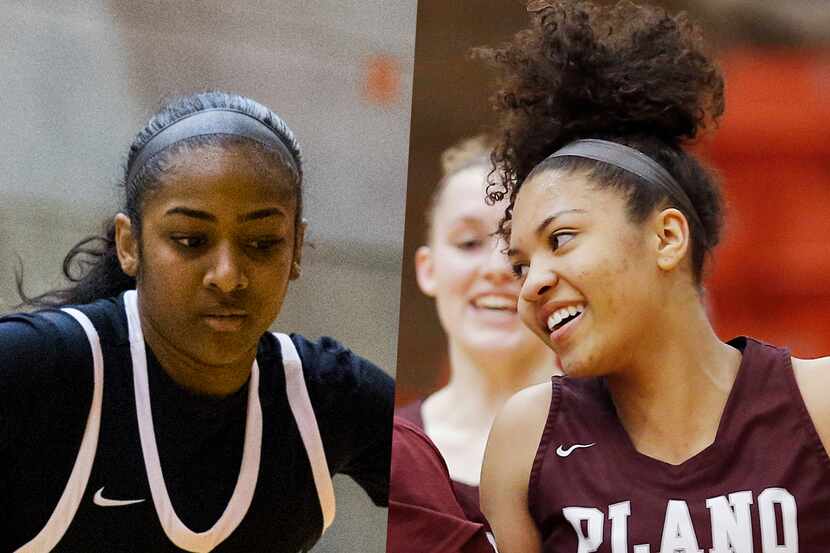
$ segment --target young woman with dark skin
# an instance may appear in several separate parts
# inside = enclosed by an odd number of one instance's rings
[[[524,390],[510,399],[496,420],[488,441],[482,473],[482,507],[493,529],[500,553],[565,552],[710,552],[725,553],[820,551],[830,543],[826,514],[830,508],[830,459],[824,446],[830,442],[830,359],[800,360],[783,350],[743,336],[725,343],[713,331],[703,301],[703,267],[721,232],[721,199],[712,176],[683,146],[723,111],[723,80],[703,48],[699,32],[683,17],[626,2],[602,8],[583,1],[533,1],[531,26],[502,47],[481,52],[504,71],[496,103],[505,130],[494,155],[503,175],[489,190],[491,200],[510,199],[501,227],[521,289],[518,309],[525,324],[559,355],[566,376]]]
[[[310,549],[334,517],[332,473],[350,474],[380,506],[387,502],[394,383],[386,374],[328,337],[317,342],[266,332],[279,313],[290,281],[298,277],[305,225],[302,219],[302,163],[298,144],[284,122],[264,106],[240,96],[211,91],[178,99],[166,105],[134,139],[125,171],[125,205],[108,225],[106,235],[84,240],[69,253],[63,267],[75,285],[26,300],[40,311],[0,318],[0,492],[0,549],[7,551],[297,551]],[[83,272],[79,277],[72,269],[78,262]]]

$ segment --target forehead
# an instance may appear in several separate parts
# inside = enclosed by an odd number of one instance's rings
[[[523,185],[517,195],[514,207],[514,220],[518,211],[521,218],[526,218],[527,213],[539,211],[530,209],[542,202],[549,208],[561,205],[570,207],[580,203],[580,208],[587,204],[596,203],[596,190],[590,183],[588,176],[584,173],[564,172],[557,169],[547,169],[532,175]],[[519,222],[515,220],[514,225]]]
[[[184,150],[169,157],[162,167],[163,174],[160,180],[161,186],[145,199],[145,210],[150,209],[153,205],[175,203],[200,204],[203,208],[246,209],[260,205],[274,205],[294,211],[297,203],[294,178],[286,167],[252,147],[244,145],[210,145]]]
[[[567,210],[580,210],[589,213],[602,213],[609,214],[617,206],[613,205],[618,199],[612,191],[593,186],[587,174],[583,172],[565,172],[555,169],[548,169],[533,175],[525,182],[517,195],[511,219],[511,243],[526,240],[533,234],[541,223],[556,213]]]
[[[496,205],[487,205],[485,201],[486,180],[490,170],[488,166],[482,164],[469,167],[458,172],[448,178],[442,191],[435,215],[435,226],[442,226],[451,225],[461,220],[477,220],[489,225],[494,221],[498,221],[504,212],[504,206]]]

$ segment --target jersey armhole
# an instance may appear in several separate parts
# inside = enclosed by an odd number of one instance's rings
[[[73,308],[64,308],[63,311],[82,328],[91,351],[93,370],[93,391],[91,403],[78,453],[63,491],[45,525],[32,539],[16,550],[16,553],[33,553],[43,551],[51,551],[61,540],[74,519],[87,487],[97,451],[101,417],[103,394],[104,362],[99,336],[92,322],[83,312]]]
[[[286,395],[306,452],[312,471],[312,475],[320,505],[323,525],[321,535],[330,527],[335,518],[336,506],[333,485],[322,439],[305,380],[305,373],[298,348],[289,334],[273,333],[279,341],[286,384]]]
[[[528,481],[528,492],[527,496],[528,510],[532,517],[534,513],[534,507],[537,503],[537,498],[538,482],[544,462],[545,454],[553,439],[555,418],[559,411],[562,398],[561,377],[553,376],[551,379],[551,401],[539,445],[536,451]]]
[[[786,375],[786,379],[789,385],[791,393],[797,405],[798,414],[810,441],[810,444],[820,458],[822,464],[826,470],[830,471],[830,455],[821,440],[818,431],[808,410],[802,393],[797,380],[791,354],[789,350],[785,350],[786,354],[786,364],[785,369]]]

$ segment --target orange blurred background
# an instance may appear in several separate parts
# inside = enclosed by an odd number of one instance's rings
[[[722,186],[728,202],[726,237],[716,252],[712,274],[708,281],[708,296],[716,329],[723,338],[745,333],[791,348],[796,355],[810,357],[830,354],[830,99],[830,50],[804,48],[741,47],[726,51],[722,59],[727,81],[727,110],[721,126],[711,141],[701,145],[701,152],[722,175]]]

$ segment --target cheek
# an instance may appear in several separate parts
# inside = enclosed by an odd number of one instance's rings
[[[201,286],[203,270],[196,260],[182,260],[180,256],[168,248],[160,247],[152,250],[149,254],[144,256],[141,261],[139,281],[142,288],[148,292],[152,290],[154,294],[169,297],[169,302],[186,295],[195,288]]]
[[[256,297],[256,305],[261,308],[262,316],[274,318],[280,310],[289,286],[291,265],[292,261],[291,256],[282,256],[272,263],[248,267],[249,283],[248,294]]]
[[[188,282],[188,272],[179,266],[176,271],[172,271],[148,258],[144,263],[142,276],[138,281],[138,291],[141,296],[143,305],[148,311],[149,317],[169,333],[171,329],[187,328],[193,294],[194,285]]]
[[[271,309],[282,304],[286,293],[290,278],[290,262],[282,266],[275,268],[265,268],[252,273],[248,293],[256,295],[258,297],[261,304],[265,309]]]
[[[259,332],[265,332],[277,318],[281,310],[285,295],[284,293],[285,287],[278,290],[274,290],[270,295],[259,298],[263,301],[257,301],[257,326]]]
[[[650,293],[650,283],[645,273],[646,269],[638,259],[636,248],[626,248],[621,243],[618,251],[598,258],[590,271],[586,270],[579,281],[585,284],[584,291],[588,297],[598,332],[597,338],[604,336],[617,346],[625,348],[625,344],[634,337],[632,333],[651,315],[650,310],[657,306],[646,302]],[[587,366],[595,366],[599,359],[586,359]]]
[[[476,274],[476,256],[466,255],[461,252],[445,249],[436,250],[435,275],[438,286],[438,294],[451,294],[456,295],[465,293],[475,278]]]
[[[531,331],[540,335],[546,336],[538,326],[536,322],[534,306],[525,301],[520,300],[517,308],[520,319],[524,326],[528,328]]]

